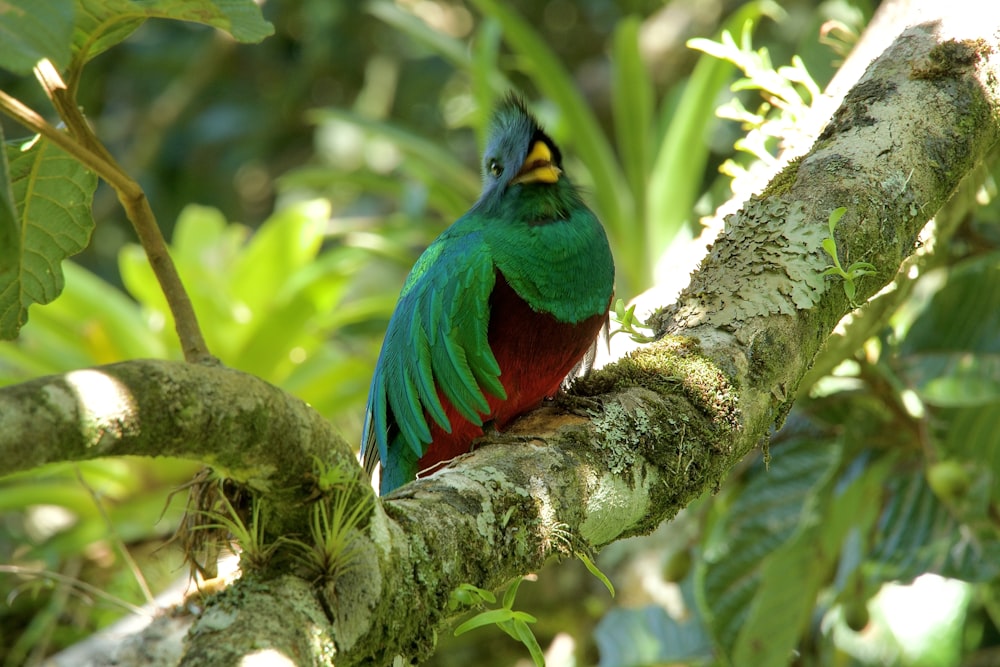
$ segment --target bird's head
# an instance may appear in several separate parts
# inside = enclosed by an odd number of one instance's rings
[[[482,163],[484,184],[481,202],[498,199],[515,186],[554,185],[565,180],[561,167],[562,155],[552,140],[541,128],[520,97],[511,94],[504,99],[494,112],[490,125],[489,136]]]

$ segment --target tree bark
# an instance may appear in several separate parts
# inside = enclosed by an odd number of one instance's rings
[[[1000,47],[994,10],[960,4],[977,20],[965,23],[931,20],[904,30],[851,88],[809,152],[789,165],[761,192],[732,217],[680,298],[653,318],[661,338],[576,384],[577,393],[591,398],[578,417],[548,407],[519,422],[516,428],[528,441],[487,444],[436,474],[406,486],[377,503],[352,544],[359,554],[346,574],[311,581],[274,567],[251,572],[214,598],[192,622],[180,665],[220,665],[266,650],[295,664],[407,664],[424,659],[457,613],[447,607],[452,592],[464,582],[490,590],[541,566],[549,557],[584,554],[623,537],[649,532],[701,493],[717,488],[724,476],[782,420],[816,354],[852,305],[841,278],[823,275],[831,261],[822,248],[831,210],[847,207],[834,233],[838,255],[845,269],[854,261],[871,262],[877,271],[858,280],[856,300],[862,303],[893,280],[924,226],[1000,139]],[[308,521],[309,454],[340,464],[351,454],[308,409],[256,380],[219,368],[139,361],[86,371],[113,378],[123,399],[97,404],[67,389],[73,373],[0,390],[0,453],[18,469],[48,461],[130,453],[194,457],[217,466],[262,494],[279,520],[270,530],[302,533]],[[165,617],[124,647],[115,664],[148,664],[151,638],[173,619]],[[54,443],[36,451],[21,444],[27,438]]]

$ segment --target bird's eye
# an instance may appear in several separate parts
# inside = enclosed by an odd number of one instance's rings
[[[488,170],[491,175],[496,178],[499,178],[503,172],[503,167],[498,160],[494,159],[490,159],[488,165]]]

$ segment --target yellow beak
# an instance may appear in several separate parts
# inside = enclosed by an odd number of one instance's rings
[[[512,180],[510,184],[527,183],[554,183],[558,181],[561,171],[552,161],[552,154],[547,144],[540,140],[535,142],[520,169]]]

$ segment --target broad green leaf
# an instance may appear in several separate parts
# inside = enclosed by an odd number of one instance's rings
[[[58,69],[66,68],[70,59],[70,49],[74,20],[74,0],[4,0],[0,5],[0,61],[0,67],[21,75],[30,73],[39,60],[46,58],[53,62]]]
[[[257,230],[235,260],[230,276],[233,296],[247,304],[268,304],[286,290],[289,278],[315,259],[322,243],[327,220],[330,215],[329,204],[321,199],[289,207],[270,216]]]
[[[10,174],[6,149],[0,152],[0,295],[8,285],[15,283],[21,256],[21,238],[20,227],[17,217],[17,208],[10,182]],[[0,338],[5,338],[3,332],[5,328],[3,316],[0,314]],[[2,124],[0,124],[0,146],[6,146]]]
[[[712,646],[702,619],[693,600],[692,581],[689,576],[681,585],[680,591],[684,599],[685,614],[683,618],[674,618],[658,605],[630,608],[617,607],[610,610],[598,623],[593,634],[600,653],[599,667],[641,667],[674,664],[694,665],[706,663],[712,654]]]
[[[989,485],[994,500],[1000,502],[1000,423],[1000,399],[980,406],[941,411],[940,416],[945,433],[943,447],[948,456],[957,456],[973,463],[979,472],[988,474],[991,479]]]
[[[263,19],[259,6],[252,0],[78,0],[78,10],[73,40],[75,68],[80,68],[86,62],[124,40],[148,18],[159,18],[193,22],[215,27],[228,33],[239,42],[256,43],[273,34],[273,26]]]
[[[612,48],[612,90],[611,99],[616,139],[620,157],[636,206],[636,215],[642,220],[645,215],[647,179],[650,171],[653,104],[654,94],[650,77],[642,60],[639,44],[640,17],[630,16],[620,21],[614,30]]]
[[[876,539],[870,557],[873,575],[883,580],[908,580],[927,572],[968,581],[987,581],[1000,574],[1000,547],[995,528],[987,527],[983,533],[960,520],[956,511],[959,507],[948,507],[936,496],[927,483],[922,469],[910,473],[893,475],[886,482],[886,500],[875,528]],[[987,498],[992,484],[992,475],[984,474],[978,485]],[[988,510],[988,504],[983,504],[979,510],[983,518]]]
[[[840,460],[840,447],[832,443],[800,439],[772,449],[773,458],[768,472],[759,466],[734,501],[727,515],[723,516],[706,542],[698,569],[699,603],[713,636],[728,653],[732,651],[761,588],[769,557],[793,539],[795,535],[817,521],[816,495],[829,480]]]
[[[1000,354],[1000,253],[995,252],[962,262],[950,270],[944,286],[934,295],[921,315],[913,322],[901,346],[902,354],[951,352]]]
[[[731,654],[733,665],[754,665],[758,667],[782,667],[788,663],[803,632],[811,621],[811,614],[822,586],[827,582],[849,531],[858,526],[866,532],[876,519],[883,482],[890,468],[887,460],[873,463],[865,456],[854,460],[836,484],[825,485],[820,492],[807,498],[803,513],[803,521],[794,537],[766,559],[759,575],[759,583]],[[812,447],[828,447],[832,444],[812,442]]]
[[[143,317],[139,306],[118,288],[71,261],[65,261],[63,265],[65,288],[58,298],[44,308],[35,309],[31,317],[31,326],[23,329],[16,344],[0,344],[0,385],[33,377],[134,358],[161,358],[166,356],[165,336],[157,335]]]
[[[13,268],[4,270],[2,275],[13,277],[0,284],[0,338],[13,338],[27,319],[27,309],[33,303],[46,304],[56,298],[62,290],[64,282],[61,261],[86,247],[94,226],[91,214],[91,204],[97,181],[96,176],[64,152],[40,137],[23,149],[9,144],[5,145],[10,171],[11,191],[17,210],[21,248]]]
[[[1000,354],[959,354],[943,353],[914,355],[906,359],[910,378],[918,381],[917,387],[920,398],[927,403],[941,407],[963,407],[982,406],[1000,402]]]

